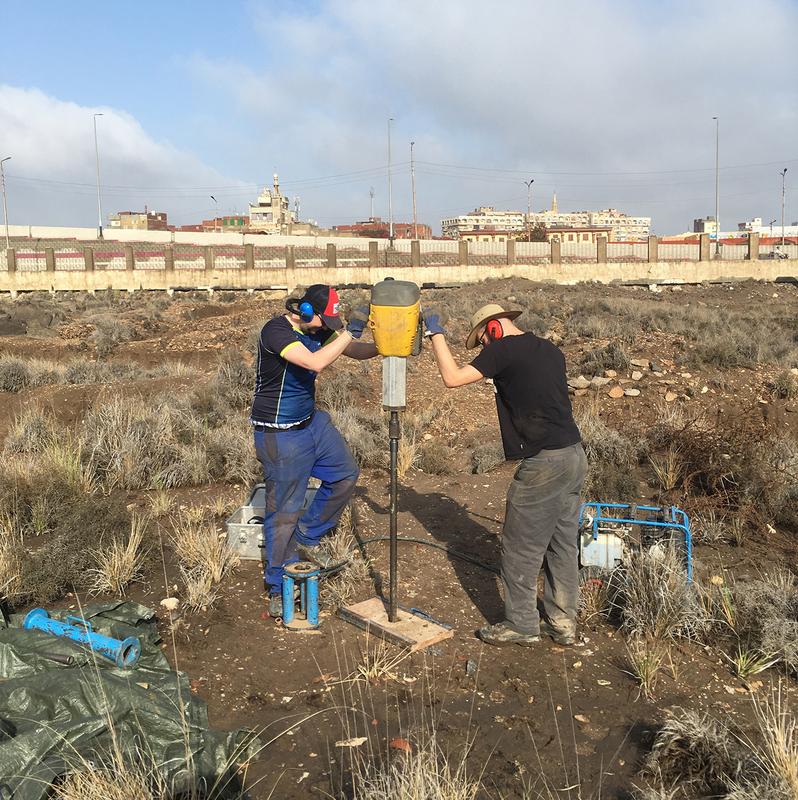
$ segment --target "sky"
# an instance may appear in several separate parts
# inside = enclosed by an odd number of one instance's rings
[[[690,230],[693,219],[714,214],[717,116],[721,229],[730,230],[753,216],[781,221],[781,170],[787,167],[787,224],[798,219],[798,0],[566,0],[556,3],[539,0],[228,0],[139,0],[138,4],[51,0],[0,0],[0,158],[4,158],[11,224],[93,226],[98,220],[94,126],[96,119],[103,214],[144,208],[168,212],[170,222],[184,224],[221,214],[243,212],[277,171],[284,194],[299,199],[301,217],[329,226],[368,218],[373,187],[375,215],[388,218],[388,135],[390,127],[393,220],[412,220],[410,142],[414,152],[418,218],[440,233],[440,220],[485,205],[525,212],[530,179],[533,210],[548,208],[555,190],[560,210],[617,208],[629,214],[651,216],[656,234]]]

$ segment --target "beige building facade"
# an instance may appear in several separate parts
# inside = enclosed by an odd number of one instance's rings
[[[249,231],[278,234],[284,231],[284,227],[296,222],[296,214],[289,209],[289,198],[281,194],[278,175],[274,173],[272,189],[265,187],[254,204],[249,204]]]

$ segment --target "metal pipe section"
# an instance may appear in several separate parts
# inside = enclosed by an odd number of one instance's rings
[[[137,665],[141,652],[140,640],[135,637],[129,637],[122,641],[96,633],[92,629],[91,623],[79,617],[68,616],[66,622],[50,618],[49,614],[44,608],[36,608],[29,612],[24,619],[23,628],[28,630],[35,629],[56,636],[69,639],[79,644],[88,646],[94,652],[112,661],[118,668],[132,668]]]
[[[397,595],[398,549],[397,526],[398,484],[398,453],[401,430],[398,411],[392,409],[390,413],[389,430],[390,462],[390,504],[389,509],[390,527],[389,602],[389,622],[396,622],[398,605]]]

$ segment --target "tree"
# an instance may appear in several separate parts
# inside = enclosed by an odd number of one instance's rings
[[[524,241],[543,242],[547,241],[547,230],[545,226],[541,224],[537,224],[527,231],[527,230],[517,232],[515,236],[517,241]]]

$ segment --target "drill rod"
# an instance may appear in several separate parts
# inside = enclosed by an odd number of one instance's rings
[[[398,452],[401,429],[398,412],[393,409],[390,413],[389,430],[390,460],[390,504],[389,508],[390,526],[390,554],[389,577],[389,622],[397,622],[397,561],[398,553],[397,520],[398,478]]]

